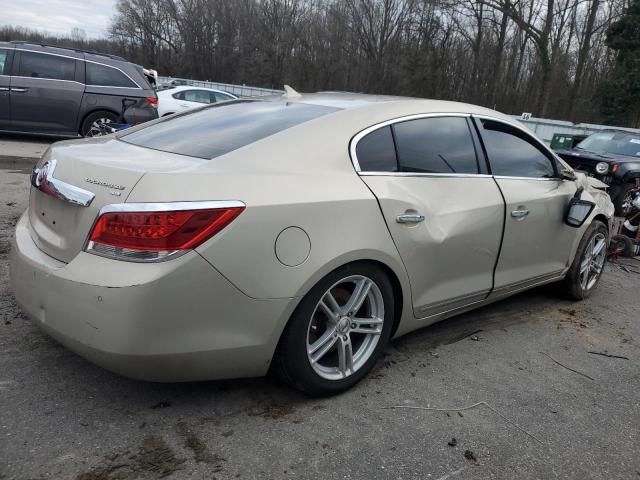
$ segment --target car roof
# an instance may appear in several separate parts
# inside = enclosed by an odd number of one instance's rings
[[[53,45],[37,42],[14,40],[16,41],[4,42],[0,42],[0,46],[4,48],[16,48],[26,50],[32,50],[44,53],[54,53],[66,55],[82,59],[83,58],[90,59],[94,58],[98,60],[102,60],[107,59],[130,63],[125,59],[119,56],[86,49]]]
[[[330,107],[342,110],[359,110],[363,109],[374,110],[388,110],[393,106],[392,110],[405,115],[436,113],[453,113],[483,115],[503,120],[511,124],[515,123],[513,118],[495,110],[467,103],[442,100],[386,95],[366,94],[346,92],[319,92],[307,94],[298,94],[298,96],[278,96],[260,97],[259,100],[281,100],[285,99],[288,101]]]

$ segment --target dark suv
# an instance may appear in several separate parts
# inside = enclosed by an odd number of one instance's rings
[[[127,123],[139,123],[157,118],[157,97],[142,67],[131,63],[120,57],[81,50],[69,49],[23,42],[0,42],[0,131],[22,132],[68,136],[89,136],[103,131],[101,124],[119,121],[125,104],[127,108]]]
[[[609,192],[616,209],[616,215],[624,216],[629,212],[632,199],[631,190],[640,184],[640,134],[636,134],[618,131],[603,131],[589,136],[570,150],[559,150],[555,152],[573,168],[582,171],[601,180],[609,186]]]

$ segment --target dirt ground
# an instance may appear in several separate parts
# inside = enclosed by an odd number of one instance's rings
[[[0,479],[65,479],[86,480],[169,479],[373,479],[640,479],[640,261],[630,259],[609,264],[597,290],[588,301],[573,303],[560,298],[552,284],[413,333],[394,341],[371,375],[348,393],[327,399],[309,399],[269,379],[179,384],[154,384],[128,380],[94,366],[49,339],[21,313],[9,288],[8,248],[14,225],[27,205],[29,161],[0,156]],[[443,410],[399,408],[412,406]]]

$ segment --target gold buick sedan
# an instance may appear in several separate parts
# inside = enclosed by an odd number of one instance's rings
[[[98,139],[59,142],[52,146],[34,168],[29,208],[17,223],[11,261],[11,275],[16,298],[26,313],[53,338],[92,362],[128,377],[154,381],[186,381],[257,376],[273,371],[291,385],[310,394],[327,395],[347,389],[363,378],[379,358],[389,339],[541,284],[559,282],[573,300],[587,297],[600,279],[606,258],[613,207],[602,183],[575,172],[514,119],[485,108],[453,102],[337,93],[299,94],[289,89],[284,97],[228,102],[169,117]]]

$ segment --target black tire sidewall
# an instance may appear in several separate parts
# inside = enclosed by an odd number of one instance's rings
[[[614,201],[615,215],[620,216],[625,216],[626,214],[622,209],[622,203],[626,195],[632,190],[637,187],[632,184],[625,184],[620,191],[616,197]]]
[[[84,120],[81,127],[81,132],[80,132],[83,137],[86,137],[92,123],[99,118],[110,118],[113,122],[117,122],[119,117],[115,113],[108,111],[97,111],[89,114]]]
[[[283,380],[296,388],[309,394],[322,396],[336,394],[349,388],[361,380],[373,367],[381,355],[388,342],[394,324],[394,304],[393,289],[389,279],[382,269],[368,263],[359,263],[342,267],[327,275],[312,288],[303,299],[292,316],[284,333],[278,349],[277,358],[279,365],[278,372]],[[384,322],[382,332],[375,349],[365,364],[349,377],[339,380],[328,380],[318,375],[313,369],[309,361],[307,353],[307,337],[308,327],[317,304],[326,291],[334,284],[340,280],[351,275],[363,275],[374,281],[380,290],[384,301]]]
[[[583,256],[588,245],[592,238],[598,233],[604,233],[608,248],[609,233],[605,224],[600,221],[594,220],[585,232],[576,251],[576,254],[566,279],[568,290],[570,297],[576,300],[586,299],[597,286],[602,276],[601,272],[596,283],[590,289],[584,290],[580,283],[580,266]],[[606,264],[607,258],[605,254],[605,260],[603,264],[603,269]]]

